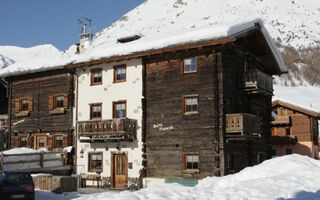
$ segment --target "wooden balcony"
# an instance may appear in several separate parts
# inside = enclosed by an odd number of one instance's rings
[[[251,114],[243,113],[237,113],[233,114],[226,114],[226,134],[229,135],[242,135],[242,136],[246,135],[259,136],[260,134],[260,117]]]
[[[124,141],[131,141],[136,138],[137,120],[125,118],[121,119],[102,120],[96,121],[86,121],[78,122],[78,135],[80,138],[80,142],[101,142]]]
[[[246,92],[253,94],[258,93],[271,95],[273,92],[273,77],[257,69],[246,72],[244,75],[244,88]]]
[[[271,123],[274,125],[278,125],[285,124],[283,125],[290,124],[290,117],[288,116],[277,116]]]

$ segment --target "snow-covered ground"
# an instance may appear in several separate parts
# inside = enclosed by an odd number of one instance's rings
[[[223,177],[209,177],[201,180],[197,186],[193,187],[185,187],[178,184],[166,184],[156,187],[148,188],[133,192],[126,191],[122,192],[103,192],[86,194],[82,192],[78,192],[59,194],[55,194],[51,192],[41,191],[36,191],[36,199],[55,200],[57,199],[62,200],[127,200],[162,200],[166,199],[181,200],[272,200],[320,200],[320,161],[304,156],[294,154],[286,156],[274,158],[270,160],[265,161],[259,165],[253,167],[249,167],[236,174]]]

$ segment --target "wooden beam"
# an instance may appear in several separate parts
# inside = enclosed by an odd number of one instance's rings
[[[138,52],[127,55],[108,57],[110,58],[103,58],[96,60],[88,61],[79,63],[71,64],[65,66],[66,69],[79,68],[84,67],[101,64],[104,63],[112,62],[120,60],[125,60],[146,56],[150,56],[156,54],[179,51],[180,50],[184,50],[196,48],[201,48],[209,46],[220,45],[236,41],[236,38],[226,38],[222,39],[214,40],[191,44],[179,45],[181,46],[168,47],[160,49],[146,51]]]

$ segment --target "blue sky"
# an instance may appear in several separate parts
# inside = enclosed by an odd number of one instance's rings
[[[5,45],[27,47],[43,44],[52,44],[61,50],[66,50],[69,46],[78,42],[79,41],[80,25],[78,22],[78,18],[82,15],[88,18],[92,19],[92,26],[95,27],[95,33],[107,27],[118,19],[124,14],[139,5],[146,0],[0,0],[0,45]]]

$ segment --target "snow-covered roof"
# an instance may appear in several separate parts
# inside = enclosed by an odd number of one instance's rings
[[[186,29],[182,30],[155,34],[144,36],[137,40],[126,43],[120,43],[116,40],[108,39],[102,42],[101,40],[93,40],[92,44],[81,55],[69,53],[72,51],[70,50],[63,53],[50,48],[43,52],[43,48],[39,48],[39,51],[35,51],[27,56],[22,56],[25,58],[6,67],[0,71],[0,77],[10,76],[23,74],[61,68],[69,64],[73,64],[118,56],[128,55],[140,52],[145,52],[170,47],[206,41],[208,41],[234,37],[250,29],[255,27],[259,24],[264,35],[273,54],[276,59],[278,66],[280,72],[286,72],[287,70],[282,59],[280,54],[268,33],[265,29],[261,20],[255,18],[255,20],[215,25],[203,27]]]
[[[311,86],[305,87],[287,87],[276,85],[274,85],[274,95],[272,99],[272,101],[276,101],[277,100],[294,105],[295,106],[302,108],[306,110],[320,114],[320,88]]]

